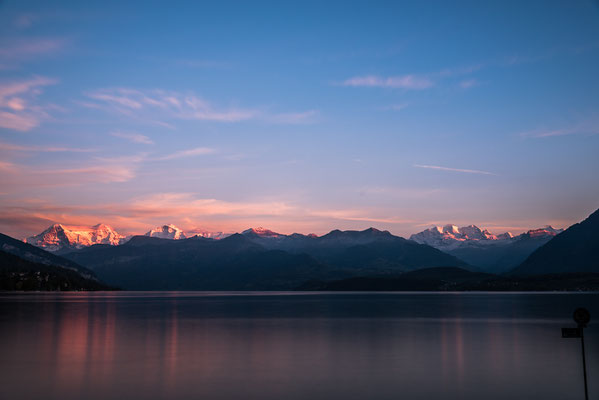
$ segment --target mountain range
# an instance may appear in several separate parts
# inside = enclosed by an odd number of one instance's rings
[[[499,273],[507,272],[520,264],[535,250],[563,231],[563,229],[556,229],[548,225],[543,228],[530,230],[514,237],[510,232],[494,235],[487,230],[483,230],[474,225],[459,228],[454,225],[447,225],[442,227],[434,227],[413,235],[409,238],[421,244],[427,244],[447,253],[453,255],[486,272]]]
[[[188,239],[170,240],[147,236],[135,236],[122,245],[114,246],[100,244],[64,254],[66,258],[92,269],[102,279],[111,284],[128,289],[179,290],[193,289],[198,290],[277,290],[292,289],[311,279],[336,279],[367,274],[381,275],[392,274],[429,267],[469,267],[466,263],[429,246],[420,244],[372,228],[364,231],[334,231],[322,236],[294,234],[290,235],[277,234],[263,229],[253,229],[218,240],[196,236]]]
[[[461,228],[453,226],[428,231],[415,239],[443,236],[438,242],[460,241],[460,245],[451,244],[448,251],[501,249],[531,246],[541,239],[549,241],[530,252],[520,264],[501,275],[484,271],[479,267],[427,244],[394,236],[389,232],[371,228],[361,231],[334,230],[323,236],[297,234],[285,235],[262,228],[254,228],[217,240],[196,235],[185,238],[181,230],[169,225],[151,230],[146,234],[123,239],[108,227],[96,225],[97,233],[84,229],[77,231],[79,236],[62,226],[55,226],[39,238],[52,242],[53,238],[69,240],[60,255],[0,234],[0,289],[18,289],[49,290],[106,288],[99,279],[114,287],[136,290],[286,290],[300,288],[311,290],[437,290],[593,290],[599,288],[599,230],[599,209],[585,220],[561,232],[550,227],[531,231],[519,236],[495,235],[472,226]],[[89,246],[78,245],[74,237],[81,241],[98,242]]]
[[[485,229],[481,229],[474,225],[459,227],[450,224],[442,227],[433,227],[411,236],[410,241],[428,245],[460,259],[464,264],[484,272],[503,273],[513,269],[526,259],[533,252],[563,230],[547,226],[543,228],[531,230],[515,237],[509,232],[496,235]],[[90,227],[73,226],[54,224],[40,234],[25,239],[26,242],[57,254],[64,254],[98,244],[115,246],[124,244],[133,237],[120,234],[108,225],[100,224]],[[304,252],[317,257],[322,261],[331,262],[337,256],[330,245],[334,244],[341,231],[335,230],[320,237],[313,234],[305,235],[296,233],[289,235],[279,233],[261,227],[244,230],[241,234],[268,250],[278,250],[294,253]],[[221,239],[231,235],[221,232],[213,232],[203,231],[185,232],[171,223],[148,230],[144,236],[162,239],[181,240],[197,237]],[[397,237],[386,231],[380,231],[372,228],[359,234],[355,231],[346,231],[343,235],[343,241],[358,245],[374,238],[384,240]],[[358,262],[359,258],[348,262]]]
[[[133,235],[126,236],[119,234],[116,230],[105,224],[99,224],[92,226],[76,226],[60,224],[54,224],[37,235],[27,237],[24,241],[28,243],[54,253],[61,254],[97,244],[116,245],[122,244],[128,241]],[[223,232],[211,232],[199,230],[186,233],[174,225],[170,224],[166,224],[152,229],[145,233],[145,236],[176,240],[197,236],[216,239],[220,239],[230,235]]]

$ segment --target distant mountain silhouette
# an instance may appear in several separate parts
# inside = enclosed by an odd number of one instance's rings
[[[306,235],[282,235],[266,230],[250,230],[218,240],[197,237],[175,241],[144,236],[133,237],[126,243],[118,246],[96,245],[66,254],[68,258],[91,269],[107,282],[127,289],[182,290],[277,290],[292,289],[309,280],[328,280],[368,274],[394,274],[426,267],[467,267],[466,263],[429,246],[419,244],[372,228],[364,231],[334,231],[321,237]]]
[[[96,279],[92,279],[84,277],[76,271],[57,266],[31,262],[15,255],[0,250],[0,290],[46,291],[96,290],[113,290],[109,286],[105,285]]]
[[[569,272],[599,272],[599,209],[583,221],[568,228],[531,254],[524,262],[511,272],[515,275],[528,275]]]
[[[585,273],[551,274],[520,277],[509,277],[470,271],[459,268],[431,268],[408,272],[395,276],[367,276],[322,282],[323,281],[309,281],[298,287],[297,290],[310,291],[595,291],[599,290],[599,273]]]

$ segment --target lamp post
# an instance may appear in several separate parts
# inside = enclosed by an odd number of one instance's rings
[[[590,315],[589,311],[584,308],[577,308],[573,314],[573,319],[578,324],[577,328],[562,328],[562,338],[581,338],[582,354],[583,372],[584,378],[585,400],[588,400],[587,374],[586,369],[586,363],[584,341],[584,329],[590,321]]]

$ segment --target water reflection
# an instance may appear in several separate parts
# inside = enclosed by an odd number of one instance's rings
[[[174,293],[137,293],[97,294],[0,295],[0,351],[2,355],[0,398],[100,399],[119,398],[163,399],[307,399],[395,399],[532,398],[559,399],[580,398],[581,379],[578,341],[565,341],[559,337],[559,327],[569,324],[570,311],[580,304],[597,311],[598,295],[454,295],[422,294],[270,295]],[[597,336],[591,325],[587,332],[589,370],[591,375],[599,373]]]

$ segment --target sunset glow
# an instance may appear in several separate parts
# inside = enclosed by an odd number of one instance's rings
[[[417,3],[380,5],[332,3],[307,3],[299,7],[275,3],[181,4],[174,8],[143,2],[5,2],[0,4],[0,231],[20,239],[38,233],[55,223],[88,226],[105,223],[124,235],[141,234],[161,224],[174,224],[187,232],[238,232],[258,225],[287,234],[295,232],[323,234],[333,229],[363,229],[373,226],[405,237],[438,224],[477,225],[497,234],[510,230],[514,234],[548,225],[565,228],[597,209],[599,157],[599,79],[599,9],[594,2],[528,2],[515,9],[513,3],[474,4],[454,9],[450,4],[428,8]]]

